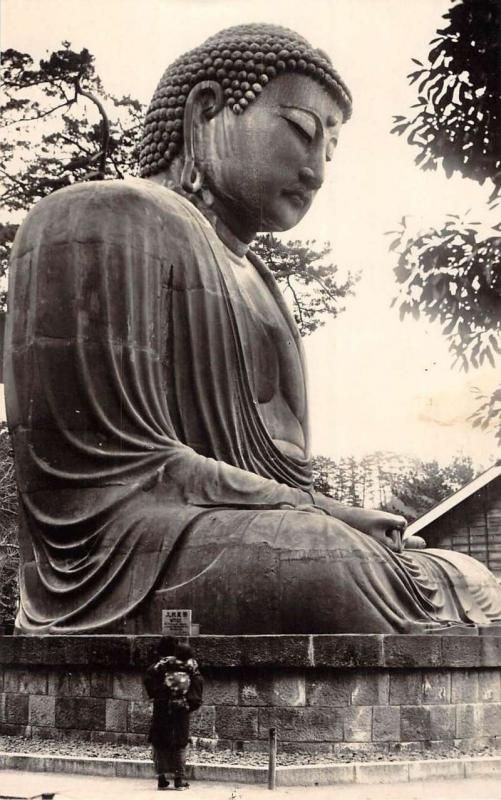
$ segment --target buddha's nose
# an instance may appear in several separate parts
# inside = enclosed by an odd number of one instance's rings
[[[314,190],[318,190],[322,186],[323,180],[323,172],[319,169],[315,170],[309,167],[302,167],[299,171],[299,177],[302,183],[309,189]]]

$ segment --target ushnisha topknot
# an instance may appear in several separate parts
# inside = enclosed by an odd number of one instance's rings
[[[348,88],[333,68],[329,58],[323,51],[312,48],[308,41],[293,31],[280,26],[267,24],[248,24],[228,28],[210,37],[200,46],[182,55],[166,69],[156,89],[146,115],[140,155],[140,169],[142,177],[148,177],[166,169],[181,148],[183,141],[183,122],[185,103],[190,90],[197,84],[207,80],[216,81],[222,87],[224,102],[236,114],[243,113],[271,79],[283,73],[297,72],[308,75],[323,85],[332,95],[343,111],[345,122],[351,114],[352,99]]]

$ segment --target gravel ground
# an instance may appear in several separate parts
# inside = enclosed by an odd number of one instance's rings
[[[277,765],[282,766],[293,765],[360,762],[365,761],[404,761],[411,760],[460,758],[464,756],[488,757],[501,755],[501,750],[493,746],[484,746],[476,748],[463,748],[453,747],[449,749],[416,751],[405,751],[373,753],[364,753],[357,750],[351,750],[348,745],[340,752],[331,754],[277,753]],[[9,736],[0,736],[0,752],[27,753],[41,755],[129,759],[146,761],[151,759],[150,747],[124,745],[102,744],[98,745],[80,741],[67,741]],[[188,755],[188,763],[207,763],[255,766],[266,766],[268,762],[267,752],[237,752],[229,750],[192,750]]]

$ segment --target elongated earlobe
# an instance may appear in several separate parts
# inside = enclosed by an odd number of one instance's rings
[[[197,109],[201,109],[200,117],[208,120],[215,116],[223,107],[223,92],[221,87],[216,81],[204,81],[194,87],[187,98],[184,116],[184,137],[185,161],[181,176],[181,186],[188,193],[197,193],[203,186],[203,172],[196,162],[194,143],[195,137],[195,125],[199,123],[195,113]]]

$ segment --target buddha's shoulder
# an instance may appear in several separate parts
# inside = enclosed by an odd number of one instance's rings
[[[186,199],[173,191],[151,181],[138,178],[129,179],[79,183],[58,191],[40,201],[28,215],[18,237],[17,245],[33,244],[34,238],[52,242],[77,240],[81,242],[103,240],[109,241],[140,240],[159,240],[166,237],[178,241],[187,237],[191,239],[199,234],[203,218],[199,211]]]
[[[54,207],[62,204],[69,207],[82,206],[90,207],[94,205],[104,208],[110,208],[115,211],[144,212],[148,207],[148,214],[152,207],[157,207],[175,213],[192,206],[187,199],[158,183],[143,178],[128,178],[124,180],[112,180],[85,182],[77,183],[57,191],[38,202],[34,209],[47,213],[51,213]]]

